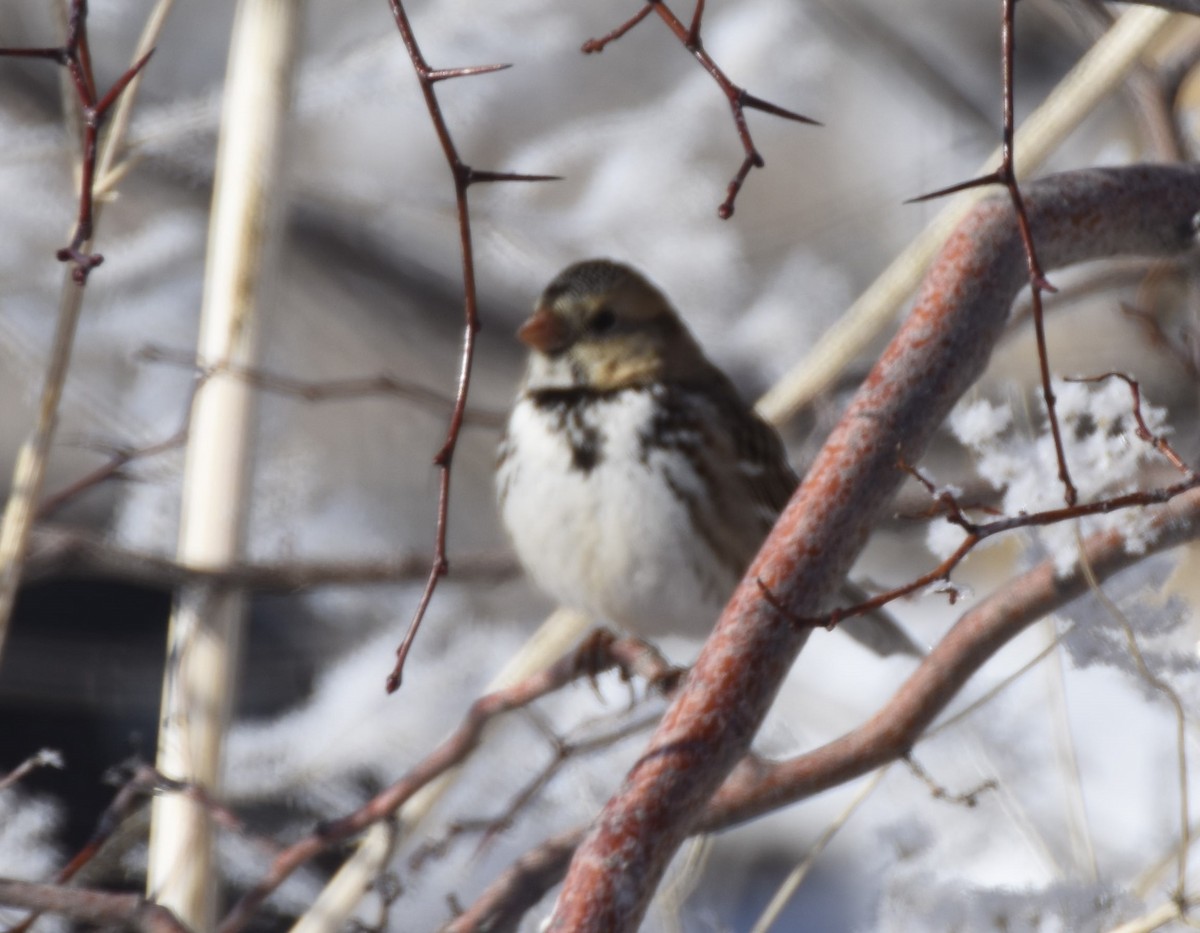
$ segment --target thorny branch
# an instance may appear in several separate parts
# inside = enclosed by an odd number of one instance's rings
[[[1015,166],[1014,145],[1015,120],[1014,112],[1015,9],[1017,0],[1003,0],[1003,13],[1001,26],[1003,115],[1001,163],[995,172],[912,199],[913,204],[974,188],[998,184],[1006,189],[1014,209],[1027,263],[1031,305],[1039,362],[1042,391],[1058,463],[1059,479],[1063,486],[1066,505],[1073,505],[1077,499],[1077,491],[1070,477],[1052,387],[1044,323],[1043,293],[1057,291],[1046,278],[1036,250],[1024,199],[1019,188]]]
[[[850,781],[909,754],[973,675],[1003,646],[1035,622],[1090,591],[1097,585],[1154,553],[1159,553],[1200,537],[1200,490],[1193,490],[1174,500],[1154,522],[1156,533],[1146,553],[1130,554],[1121,535],[1111,530],[1096,533],[1080,542],[1081,563],[1068,577],[1059,576],[1053,559],[1048,559],[1008,583],[967,612],[902,685],[867,722],[832,742],[797,757],[773,762],[751,755],[745,756],[704,808],[691,832],[714,832],[751,820]],[[496,879],[465,912],[445,927],[443,933],[462,933],[482,929],[510,929],[562,879],[572,855],[586,834],[581,826],[549,839],[517,860],[512,868]]]
[[[598,633],[583,647],[573,651],[549,668],[507,688],[482,697],[471,706],[458,730],[404,777],[348,816],[321,824],[308,836],[286,847],[256,835],[253,840],[274,859],[269,874],[237,903],[220,926],[223,933],[242,929],[268,895],[305,862],[376,822],[387,820],[419,789],[462,762],[477,748],[489,723],[499,716],[527,706],[573,682],[615,669],[626,681],[636,677],[658,692],[668,693],[678,684],[678,673],[655,649],[639,640]],[[182,794],[202,806],[218,824],[243,836],[249,832],[240,817],[202,788],[190,783],[174,780],[146,764],[135,762],[121,769],[126,772],[118,792],[100,818],[90,838],[36,898],[27,897],[24,889],[8,888],[0,878],[0,903],[85,917],[52,895],[92,861],[121,825],[156,793]],[[589,739],[560,744],[543,776],[519,794],[501,820],[511,819],[568,757],[582,755],[611,744],[648,725],[643,719]],[[37,916],[36,912],[9,933],[25,930]],[[497,822],[486,828],[489,836],[501,827]],[[31,769],[40,759],[31,759],[28,765]]]
[[[55,254],[58,261],[74,263],[73,279],[81,286],[85,284],[90,271],[103,263],[103,255],[88,251],[94,228],[94,185],[99,136],[105,122],[117,100],[153,55],[153,50],[149,51],[123,72],[103,96],[98,96],[93,73],[87,34],[87,0],[73,0],[68,18],[67,35],[63,46],[52,48],[0,48],[0,56],[49,59],[67,68],[77,95],[83,122],[82,159],[78,213],[70,243]]]
[[[1078,382],[1096,382],[1111,378],[1121,379],[1129,386],[1132,396],[1132,416],[1136,424],[1135,435],[1156,450],[1185,477],[1180,482],[1153,489],[1133,492],[1085,503],[977,523],[967,517],[966,509],[951,492],[939,489],[917,469],[901,458],[897,464],[898,469],[910,475],[926,489],[944,518],[964,530],[965,538],[953,553],[934,569],[900,586],[881,593],[854,606],[837,608],[820,616],[805,618],[792,615],[776,596],[758,580],[764,598],[793,624],[802,627],[819,627],[832,628],[844,619],[867,614],[889,603],[939,583],[943,584],[953,603],[957,595],[950,578],[952,573],[973,549],[985,539],[1020,528],[1042,527],[1073,519],[1109,513],[1129,508],[1159,505],[1200,486],[1200,474],[1187,466],[1163,436],[1152,434],[1142,415],[1139,382],[1119,373],[1107,373],[1099,376],[1067,380]]]
[[[467,192],[472,183],[557,180],[557,176],[520,174],[476,170],[461,159],[444,118],[433,85],[442,80],[492,73],[510,66],[504,64],[442,69],[433,69],[422,55],[401,0],[389,0],[394,19],[415,70],[429,114],[453,177],[458,221],[464,290],[465,325],[457,391],[445,441],[433,460],[440,472],[434,557],[425,588],[406,634],[397,650],[396,662],[386,681],[386,689],[390,694],[400,687],[405,660],[440,579],[449,572],[446,542],[452,461],[466,413],[476,335],[479,329],[472,241]]]
[[[642,757],[604,809],[574,859],[552,921],[553,930],[615,930],[635,928],[670,859],[717,788],[742,757],[807,635],[780,617],[775,601],[800,618],[815,617],[844,577],[902,477],[896,459],[916,462],[943,416],[980,374],[1005,327],[1015,295],[1029,277],[1019,211],[994,199],[981,203],[948,241],[926,279],[914,309],[858,391],[742,581]],[[1136,166],[1062,174],[1030,185],[1024,195],[1029,222],[1048,268],[1119,254],[1172,255],[1194,247],[1200,196],[1200,170],[1193,166]],[[1101,511],[1125,504],[1118,497],[1094,508]],[[1060,511],[1043,515],[1045,522],[1073,516]],[[763,587],[776,599],[763,599]]]
[[[624,677],[639,676],[651,683],[672,683],[672,672],[660,655],[636,639],[610,637],[604,641],[605,660],[600,662],[598,644],[592,644],[588,654],[573,651],[548,668],[512,686],[481,697],[473,703],[459,728],[412,770],[351,814],[321,824],[315,831],[280,851],[262,880],[242,896],[218,926],[218,933],[236,933],[244,928],[267,897],[304,863],[376,822],[389,819],[419,789],[466,759],[481,741],[486,726],[498,716],[530,704],[574,681],[615,667]]]
[[[657,13],[680,42],[701,64],[717,83],[728,100],[736,130],[744,151],[743,162],[728,185],[725,200],[718,208],[718,216],[725,220],[733,215],[735,199],[751,169],[764,167],[766,162],[755,146],[745,118],[745,108],[754,109],[789,120],[811,125],[821,125],[818,121],[785,109],[751,94],[731,81],[704,48],[701,33],[701,27],[705,4],[704,0],[697,0],[691,23],[686,26],[662,0],[647,0],[644,6],[631,18],[606,35],[585,41],[580,50],[586,54],[603,52],[607,45],[623,36],[653,12]]]
[[[87,8],[85,0],[71,0],[67,44],[58,50],[33,50],[35,56],[61,60],[68,66],[85,118],[79,216],[67,257],[75,262],[64,283],[35,421],[13,467],[11,489],[0,520],[0,649],[2,653],[21,577],[24,556],[46,476],[49,452],[55,436],[62,394],[70,363],[88,275],[102,257],[86,253],[95,225],[94,186],[99,130],[115,101],[121,99],[105,142],[102,165],[110,178],[121,170],[112,168],[124,142],[124,133],[141,71],[153,50],[171,0],[160,0],[149,18],[138,45],[139,57],[103,98],[97,101],[86,31]],[[21,54],[21,50],[8,49],[9,53]]]
[[[262,390],[312,403],[330,402],[370,396],[394,396],[436,412],[455,411],[455,400],[419,384],[400,379],[388,373],[334,380],[310,381],[256,368],[242,367],[225,360],[207,364],[196,363],[194,354],[177,352],[161,347],[149,346],[139,351],[138,358],[151,362],[161,362],[193,368],[195,377],[185,399],[184,412],[178,427],[168,437],[137,447],[104,445],[110,458],[104,463],[44,498],[38,507],[37,518],[46,520],[67,502],[103,482],[119,475],[130,463],[183,447],[187,442],[192,410],[201,387],[216,374],[230,375]],[[503,415],[495,411],[463,411],[461,426],[497,429],[503,426]]]

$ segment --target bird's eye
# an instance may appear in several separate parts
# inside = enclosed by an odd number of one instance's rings
[[[588,321],[588,331],[594,335],[602,335],[612,330],[617,321],[616,314],[610,307],[604,306],[595,312]]]

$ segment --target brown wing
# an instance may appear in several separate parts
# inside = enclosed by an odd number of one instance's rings
[[[667,482],[686,503],[698,534],[706,541],[732,579],[740,577],[796,486],[797,478],[788,465],[784,447],[777,433],[740,400],[731,384],[715,369],[706,380],[685,385],[658,386],[658,414],[648,434],[656,446],[677,453],[676,468],[667,471]]]
[[[714,485],[728,494],[714,497],[712,504],[716,522],[725,530],[722,548],[738,576],[745,570],[800,481],[788,463],[783,442],[777,431],[741,402],[731,384],[720,375],[720,382],[708,380],[705,385],[717,387],[704,392],[707,401],[692,408],[715,413],[703,423],[704,447],[709,453],[710,470],[721,478]],[[866,615],[844,620],[838,628],[880,656],[903,654],[920,657],[924,651],[886,610],[876,610]],[[865,601],[867,595],[847,580],[833,604],[848,606]]]
[[[766,523],[763,531],[765,535],[794,492],[799,480],[789,464],[783,442],[775,428],[764,421],[740,397],[724,374],[716,373],[709,394],[711,404],[720,412],[717,424],[727,436],[730,453],[737,466],[736,478],[744,488],[743,499],[753,504]]]

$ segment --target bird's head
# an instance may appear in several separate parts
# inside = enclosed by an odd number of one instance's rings
[[[662,380],[684,379],[706,364],[696,343],[662,293],[633,268],[606,260],[589,260],[567,267],[548,285],[537,302],[533,315],[518,329],[518,336],[532,351],[527,381],[528,388],[590,388],[601,392],[646,385]]]

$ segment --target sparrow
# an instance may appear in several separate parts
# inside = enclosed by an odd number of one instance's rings
[[[500,513],[519,560],[535,585],[554,600],[642,638],[674,634],[702,637],[708,633],[798,483],[779,434],[745,403],[727,376],[710,361],[662,292],[632,267],[597,258],[569,266],[548,284],[517,335],[531,353],[498,453],[497,490]],[[845,620],[839,626],[881,654],[921,652],[892,620],[868,617]]]

